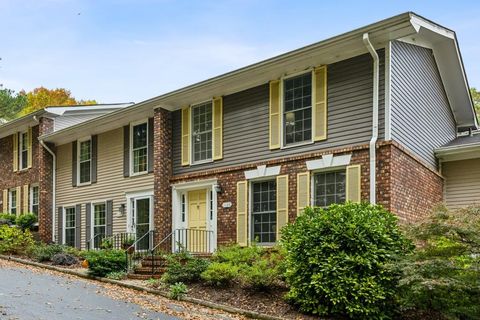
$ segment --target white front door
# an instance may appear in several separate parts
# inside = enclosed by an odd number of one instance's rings
[[[152,200],[152,196],[140,196],[138,197],[134,197],[130,199],[130,215],[129,232],[134,233],[137,241],[136,250],[147,250],[152,248],[153,244],[153,237],[148,235],[149,231],[153,230]]]

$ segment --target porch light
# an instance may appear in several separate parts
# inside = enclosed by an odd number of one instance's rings
[[[216,184],[215,186],[214,184],[214,189],[216,193],[222,193],[223,191],[220,185]]]

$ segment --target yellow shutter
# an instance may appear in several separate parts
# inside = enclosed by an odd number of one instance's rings
[[[276,237],[277,241],[280,240],[281,234],[281,230],[288,222],[288,175],[277,176],[276,182],[277,202],[277,209],[276,207],[277,214],[277,218],[276,220],[277,224]]]
[[[23,186],[23,212],[24,214],[29,212],[29,185],[27,184]]]
[[[13,170],[14,172],[18,171],[18,167],[19,163],[18,162],[19,158],[18,153],[18,133],[14,133],[16,134],[13,134],[13,151],[12,149],[13,157]]]
[[[349,201],[358,203],[361,202],[361,165],[351,165],[346,168],[346,200]]]
[[[213,98],[213,141],[212,145],[213,149],[213,160],[219,160],[223,158],[223,97]]]
[[[241,246],[248,246],[248,210],[247,197],[248,199],[247,181],[241,181],[237,183],[237,243]]]
[[[190,107],[186,107],[182,109],[182,125],[181,132],[182,136],[181,141],[181,158],[182,166],[185,166],[190,164]]]
[[[269,120],[269,149],[280,149],[281,133],[281,119],[280,115],[281,111],[280,100],[280,80],[270,81]]]
[[[16,208],[17,216],[20,215],[21,211],[21,192],[22,188],[23,187],[19,186],[17,187],[16,188]]]
[[[8,190],[6,189],[3,190],[2,208],[3,213],[7,213],[8,211]]]
[[[299,173],[297,175],[297,215],[300,215],[305,208],[305,207],[310,206],[310,174],[307,170],[307,172]]]
[[[313,75],[313,108],[312,112],[313,116],[314,140],[318,141],[327,139],[327,72],[327,66],[322,66],[314,69]]]
[[[28,156],[27,160],[28,168],[31,168],[32,166],[32,160],[33,156],[32,151],[32,129],[33,128],[29,127],[27,133],[28,141],[27,148],[28,152]]]

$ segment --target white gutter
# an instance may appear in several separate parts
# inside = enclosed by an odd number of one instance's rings
[[[47,151],[52,157],[52,171],[53,169],[52,176],[52,229],[52,242],[55,242],[55,234],[56,216],[55,212],[56,204],[56,156],[54,152],[45,144],[43,140],[39,140],[40,145],[47,150]],[[36,122],[39,122],[38,118],[35,116],[33,117]]]
[[[370,165],[370,203],[375,205],[376,201],[376,144],[378,137],[378,123],[379,103],[378,99],[379,91],[379,57],[373,46],[370,41],[368,33],[363,33],[363,41],[367,49],[371,55],[373,59],[373,115],[372,132],[372,136],[369,145],[369,151],[370,155],[369,159]]]

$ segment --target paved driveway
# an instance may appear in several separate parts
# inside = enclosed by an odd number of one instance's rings
[[[142,293],[112,285],[95,282],[71,276],[67,276],[37,268],[24,266],[10,261],[0,260],[0,319],[5,320],[17,319],[26,320],[33,319],[37,320],[42,319],[54,320],[59,319],[117,320],[124,319],[178,319],[182,318],[229,319],[229,315],[185,303],[177,303],[161,297]]]

